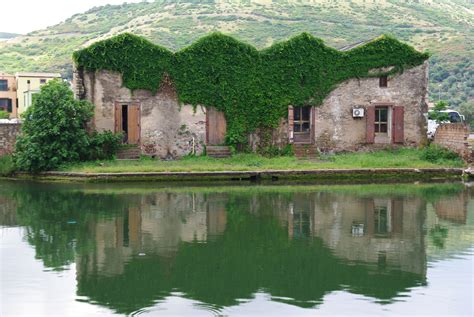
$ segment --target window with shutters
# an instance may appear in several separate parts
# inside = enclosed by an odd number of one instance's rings
[[[389,111],[388,107],[376,107],[375,110],[375,115],[374,130],[376,134],[379,133],[388,133],[388,115]]]

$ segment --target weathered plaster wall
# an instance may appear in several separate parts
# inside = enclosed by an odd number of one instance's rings
[[[196,154],[202,153],[205,140],[205,110],[198,106],[195,111],[191,105],[179,105],[177,94],[174,87],[168,80],[164,80],[156,94],[146,90],[138,90],[132,91],[122,85],[122,76],[118,73],[106,71],[98,72],[85,72],[82,78],[76,79],[76,95],[88,100],[95,104],[94,126],[98,131],[107,130],[114,131],[114,106],[117,101],[125,103],[139,103],[141,116],[140,143],[142,154],[164,158],[174,158],[190,154],[194,150]]]
[[[0,122],[0,156],[10,154],[13,152],[17,136],[20,134],[21,124],[16,122],[12,123],[13,122]],[[6,119],[1,121],[7,121]]]
[[[379,78],[350,79],[342,83],[330,93],[321,106],[315,108],[314,139],[317,146],[323,148],[330,148],[338,150],[357,150],[366,145],[366,117],[355,120],[352,116],[352,109],[357,106],[365,108],[379,104],[387,104],[404,107],[404,133],[405,145],[418,145],[426,142],[426,121],[424,114],[427,110],[425,99],[427,95],[428,71],[428,65],[426,62],[419,66],[406,70],[401,74],[389,77],[388,82],[388,87],[379,87]]]
[[[267,146],[275,147],[279,149],[283,149],[289,142],[288,135],[288,122],[286,119],[282,118],[277,128],[275,128],[270,131],[265,131],[258,129],[253,133],[250,134],[248,139],[250,148],[255,152],[258,152]]]

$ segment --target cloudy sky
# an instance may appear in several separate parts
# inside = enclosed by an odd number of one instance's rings
[[[63,21],[74,14],[83,12],[95,6],[100,6],[108,4],[120,4],[124,2],[140,2],[143,0],[77,0],[73,1],[69,0],[2,0],[1,10],[2,16],[0,19],[0,32],[20,33],[24,34],[29,32],[47,27]]]

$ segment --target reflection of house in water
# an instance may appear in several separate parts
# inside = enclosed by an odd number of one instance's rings
[[[289,207],[288,227],[289,235],[294,238],[315,237],[321,238],[327,246],[331,248],[336,256],[350,261],[372,263],[384,266],[396,267],[404,271],[425,275],[426,265],[422,227],[424,220],[424,210],[425,206],[422,200],[414,198],[408,199],[388,198],[361,198],[356,196],[342,195],[335,196],[328,193],[317,193],[310,196],[295,196]]]
[[[426,204],[419,198],[370,198],[353,195],[321,192],[301,193],[270,193],[252,194],[158,193],[139,197],[140,201],[113,220],[103,219],[92,223],[90,240],[96,246],[78,256],[76,265],[79,296],[86,296],[96,303],[110,307],[127,314],[157,302],[176,290],[197,301],[219,306],[238,305],[238,299],[250,299],[257,290],[264,289],[274,296],[289,298],[285,302],[304,307],[312,306],[330,292],[345,289],[381,300],[390,301],[401,292],[425,283],[426,263],[422,228]],[[292,241],[287,241],[287,232]]]
[[[183,242],[204,241],[225,231],[226,222],[225,201],[220,196],[206,197],[194,194],[158,193],[153,195],[142,196],[140,202],[124,211],[123,215],[108,219],[99,219],[90,223],[90,233],[95,244],[93,252],[79,256],[78,274],[85,273],[80,271],[86,269],[87,272],[99,272],[103,274],[121,274],[124,269],[124,265],[133,257],[141,255],[159,255],[165,258],[172,258],[178,250],[179,244]]]
[[[451,221],[449,222],[464,224],[466,223],[467,215],[467,206],[469,199],[469,193],[466,191],[464,191],[455,196],[448,196],[438,200],[433,204],[433,206],[437,216],[441,219]]]
[[[5,196],[0,195],[0,226],[15,226],[17,225],[16,204],[15,200],[7,197]]]

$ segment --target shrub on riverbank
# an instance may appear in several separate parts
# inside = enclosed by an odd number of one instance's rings
[[[8,176],[14,173],[15,169],[15,166],[12,157],[13,156],[7,155],[3,156],[0,156],[0,176]]]
[[[109,132],[104,133],[88,132],[87,125],[93,114],[93,106],[90,102],[75,100],[71,91],[65,82],[51,81],[42,87],[40,93],[36,94],[32,104],[23,115],[22,134],[18,137],[15,148],[14,163],[18,169],[30,172],[36,172],[56,169],[62,164],[93,159],[110,159],[115,152],[120,142],[120,136],[114,136]]]
[[[461,159],[458,155],[458,154],[448,149],[444,148],[441,147],[434,144],[430,144],[430,145],[424,148],[421,152],[421,159],[422,159],[429,162],[441,164],[446,161],[447,162],[459,160],[461,161]]]

